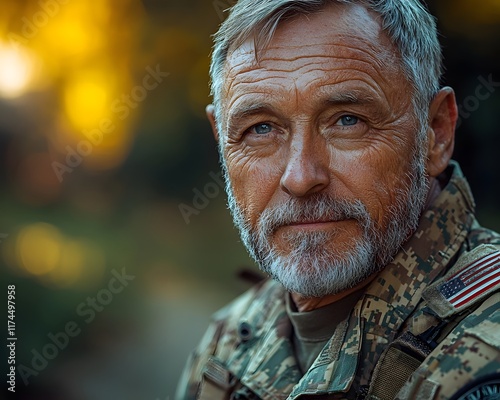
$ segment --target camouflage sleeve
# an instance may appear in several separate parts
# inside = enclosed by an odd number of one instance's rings
[[[412,376],[396,398],[401,399],[423,399],[427,400],[464,399],[469,397],[462,397],[460,393],[466,392],[468,387],[477,392],[494,390],[491,385],[491,379],[496,380],[500,377],[500,293],[496,293],[484,302],[479,308],[464,319],[440,344]],[[470,397],[479,399],[484,397]]]

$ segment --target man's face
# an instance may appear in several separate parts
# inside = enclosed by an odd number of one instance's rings
[[[423,156],[416,153],[416,138],[420,128],[413,111],[411,99],[412,89],[402,73],[398,56],[376,18],[363,7],[352,5],[331,5],[316,14],[296,17],[280,24],[270,44],[256,56],[252,39],[231,51],[226,63],[220,140],[227,177],[231,209],[246,245],[262,268],[284,284],[287,289],[307,297],[318,297],[340,292],[366,279],[388,262],[416,225],[426,194],[426,180],[423,176]]]

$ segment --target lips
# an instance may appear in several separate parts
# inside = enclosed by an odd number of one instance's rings
[[[338,220],[332,219],[323,219],[319,220],[305,220],[301,221],[291,222],[285,225],[291,225],[291,226],[295,225],[299,225],[318,224],[334,222],[339,222],[345,220],[343,219],[336,219]]]
[[[357,200],[351,201],[336,199],[326,194],[319,194],[305,200],[301,200],[292,198],[283,203],[275,205],[264,210],[260,216],[257,223],[260,231],[264,236],[272,235],[277,231],[282,229],[293,231],[301,231],[305,230],[316,231],[326,231],[342,229],[346,223],[349,224],[354,222],[363,227],[370,225],[370,217],[363,203]]]
[[[319,229],[323,227],[326,228],[330,225],[335,224],[341,222],[345,222],[355,220],[352,218],[346,218],[344,219],[320,219],[295,221],[276,227],[276,230],[280,228],[285,228],[290,227],[288,228],[309,229]]]

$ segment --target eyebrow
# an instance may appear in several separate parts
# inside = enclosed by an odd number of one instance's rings
[[[274,107],[267,103],[261,102],[256,103],[244,103],[238,106],[230,113],[228,123],[229,121],[229,125],[233,125],[237,121],[244,118],[259,114],[268,113],[266,114],[273,113],[277,113]]]

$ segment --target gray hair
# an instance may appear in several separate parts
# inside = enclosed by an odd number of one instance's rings
[[[230,49],[236,48],[254,35],[257,48],[265,47],[270,41],[280,21],[297,14],[305,14],[317,12],[331,2],[346,4],[361,4],[372,10],[381,17],[382,27],[399,52],[402,63],[402,70],[413,89],[413,104],[416,116],[421,124],[425,124],[428,117],[428,109],[430,102],[439,89],[439,82],[442,72],[442,56],[437,34],[435,19],[418,0],[239,0],[231,9],[228,17],[214,36],[214,45],[210,70],[211,82],[211,91],[215,107],[215,116],[220,130],[221,128],[222,106],[221,99],[224,82],[224,67]],[[417,139],[422,144],[426,139],[421,137]]]

